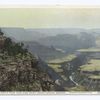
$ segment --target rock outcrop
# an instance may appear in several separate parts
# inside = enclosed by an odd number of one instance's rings
[[[3,35],[0,35],[0,91],[47,91],[54,90],[54,83],[50,77],[46,72],[44,72],[38,68],[39,66],[39,59],[38,59],[35,57],[29,52],[21,47],[22,45],[21,43],[21,45],[17,43],[12,43],[12,41],[11,40],[7,38],[9,41],[5,42],[6,40],[6,39]],[[8,47],[5,47],[6,46]]]

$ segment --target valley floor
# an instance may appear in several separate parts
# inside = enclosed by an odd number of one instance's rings
[[[47,62],[49,67],[51,67],[62,79],[63,80],[59,80],[60,85],[64,88],[64,91],[100,91],[100,84],[99,86],[100,80],[100,58],[99,58],[100,56],[96,57],[98,56],[95,56],[99,54],[98,48],[96,52],[96,48],[93,52],[92,48],[90,51],[88,49],[84,50],[84,51],[86,54],[83,53],[83,50],[79,50],[82,51],[81,53],[82,57],[76,56],[75,54],[71,54],[65,57],[57,59],[52,60]],[[92,52],[91,55],[89,52]]]

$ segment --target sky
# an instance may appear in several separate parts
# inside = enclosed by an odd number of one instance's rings
[[[84,8],[64,7],[58,7],[52,6],[54,7],[44,7],[22,8],[0,8],[0,27],[16,27],[33,28],[100,28],[100,8]]]
[[[35,4],[44,4],[42,5],[47,4],[51,5],[54,4],[52,5],[57,4],[67,4],[68,5],[69,4],[74,5],[78,4],[76,5],[81,5],[79,4],[84,5],[100,5],[100,0],[0,0],[0,6],[2,4],[6,5],[7,4],[18,4],[18,5],[22,4],[26,5]]]

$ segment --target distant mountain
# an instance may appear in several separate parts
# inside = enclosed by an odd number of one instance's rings
[[[23,42],[25,47],[26,48],[33,54],[40,57],[42,60],[49,60],[54,59],[59,57],[63,57],[65,54],[65,53],[55,49],[54,47],[50,47],[42,45],[36,42]]]
[[[2,30],[7,36],[15,38],[17,41],[35,41],[41,39],[39,38],[47,37],[47,35],[40,32],[35,31],[31,29],[17,28],[1,28]]]
[[[96,36],[100,35],[100,29],[91,29],[77,28],[33,28],[35,29],[29,28],[30,29],[21,28],[7,27],[3,27],[1,28],[4,33],[8,36],[12,37],[19,41],[37,41],[41,39],[39,38],[44,38],[50,36],[55,36],[61,34],[80,34],[82,32],[86,32],[90,34],[94,34],[94,32]]]
[[[66,51],[67,52],[72,52],[78,49],[84,48],[88,48],[95,45],[95,37],[91,34],[84,32],[83,32],[79,34],[61,34],[54,36],[50,36],[45,38],[41,38],[38,42],[42,44],[42,45],[49,46],[53,46],[55,48],[61,49]]]
[[[100,28],[91,29],[79,28],[39,28],[35,29],[30,29],[33,30],[36,32],[43,33],[49,36],[55,36],[61,34],[80,34],[82,32],[86,32],[90,34],[94,34],[95,33],[100,34]]]
[[[41,29],[37,28],[39,29],[31,29],[33,30],[40,33],[48,34],[48,36],[54,36],[60,34],[77,34],[84,31],[88,31],[86,29],[78,28],[39,28]]]

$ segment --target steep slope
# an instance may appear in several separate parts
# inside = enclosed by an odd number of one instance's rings
[[[41,43],[33,42],[23,42],[25,47],[26,48],[33,54],[37,55],[38,56],[43,60],[49,60],[59,57],[61,57],[67,54],[65,53],[57,50],[53,47],[50,47],[39,44]]]
[[[40,60],[35,57],[29,52],[25,49],[22,48],[23,44],[21,43],[14,43],[10,38],[3,36],[4,35],[0,33],[0,37],[3,37],[1,38],[0,39],[1,42],[0,47],[1,47],[0,50],[0,91],[46,91],[55,90],[54,86],[54,82],[53,81],[50,77],[48,73],[41,70],[39,68],[40,65],[38,64]]]

